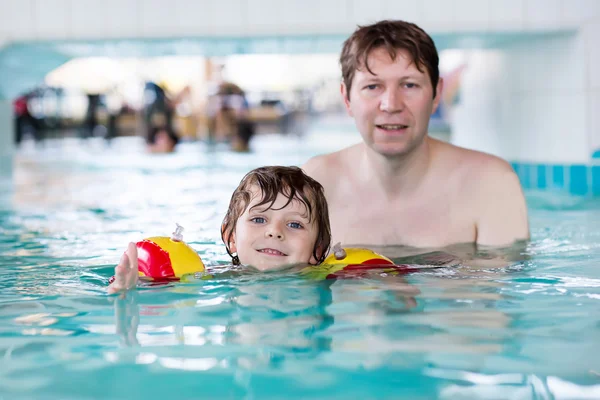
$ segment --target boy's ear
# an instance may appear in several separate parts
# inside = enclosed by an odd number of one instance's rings
[[[318,257],[318,259],[316,259],[315,260],[314,255],[312,256],[311,257],[310,263],[314,265],[315,265],[319,264],[318,260],[319,259],[323,258],[324,254],[324,250],[322,245],[318,245],[316,248],[316,253]]]
[[[225,243],[231,253],[236,253],[237,251],[235,235],[235,231],[231,233],[228,243]],[[225,228],[225,224],[223,224],[221,228],[221,231],[226,234],[224,234],[223,237],[226,238],[228,232],[224,232]]]
[[[235,232],[233,232],[231,236],[231,238],[229,242],[229,248],[231,253],[237,253],[236,240],[235,236]]]

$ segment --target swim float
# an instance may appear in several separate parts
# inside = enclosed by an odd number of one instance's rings
[[[319,265],[306,267],[300,271],[300,274],[310,279],[317,280],[344,278],[357,278],[366,276],[370,272],[378,271],[376,272],[396,275],[408,273],[416,269],[405,265],[397,265],[390,259],[380,254],[365,248],[343,248],[339,242],[333,248],[331,254]]]
[[[188,244],[183,241],[183,227],[176,223],[176,228],[171,237],[162,236],[150,237],[136,243],[138,254],[138,265],[139,275],[151,278],[155,280],[178,280],[185,275],[193,274],[205,271],[205,266],[200,257]]]

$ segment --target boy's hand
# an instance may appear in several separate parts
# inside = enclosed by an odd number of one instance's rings
[[[139,277],[138,268],[138,257],[136,243],[129,243],[127,251],[123,254],[119,263],[115,268],[115,279],[109,286],[107,290],[108,294],[112,294],[127,291],[136,288]]]

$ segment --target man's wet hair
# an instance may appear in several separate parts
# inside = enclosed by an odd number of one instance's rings
[[[433,89],[433,94],[435,98],[439,75],[439,56],[432,38],[422,29],[415,24],[399,20],[384,20],[374,24],[365,26],[359,26],[354,32],[344,43],[340,58],[343,81],[346,87],[348,100],[350,99],[350,91],[355,71],[365,69],[373,74],[368,64],[368,57],[373,50],[381,48],[385,49],[394,61],[399,50],[404,50],[408,52],[412,60],[419,71],[428,73]]]

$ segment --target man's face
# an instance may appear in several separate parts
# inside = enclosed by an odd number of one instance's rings
[[[387,156],[399,156],[407,154],[422,143],[427,134],[429,119],[438,106],[442,88],[441,79],[438,84],[435,98],[428,73],[419,71],[406,50],[398,49],[395,60],[392,60],[385,48],[376,48],[368,56],[368,64],[372,74],[363,66],[360,70],[356,70],[353,79],[350,94],[342,83],[342,93],[348,113],[353,117],[365,144],[378,153]]]
[[[306,206],[298,200],[295,199],[282,209],[287,202],[287,197],[279,194],[274,204],[268,209],[264,209],[270,205],[255,206],[263,198],[257,187],[252,189],[253,196],[249,205],[237,221],[231,247],[232,252],[237,252],[241,264],[250,265],[262,271],[275,270],[287,265],[314,263],[313,251],[318,232],[315,222],[308,219],[308,212]]]

